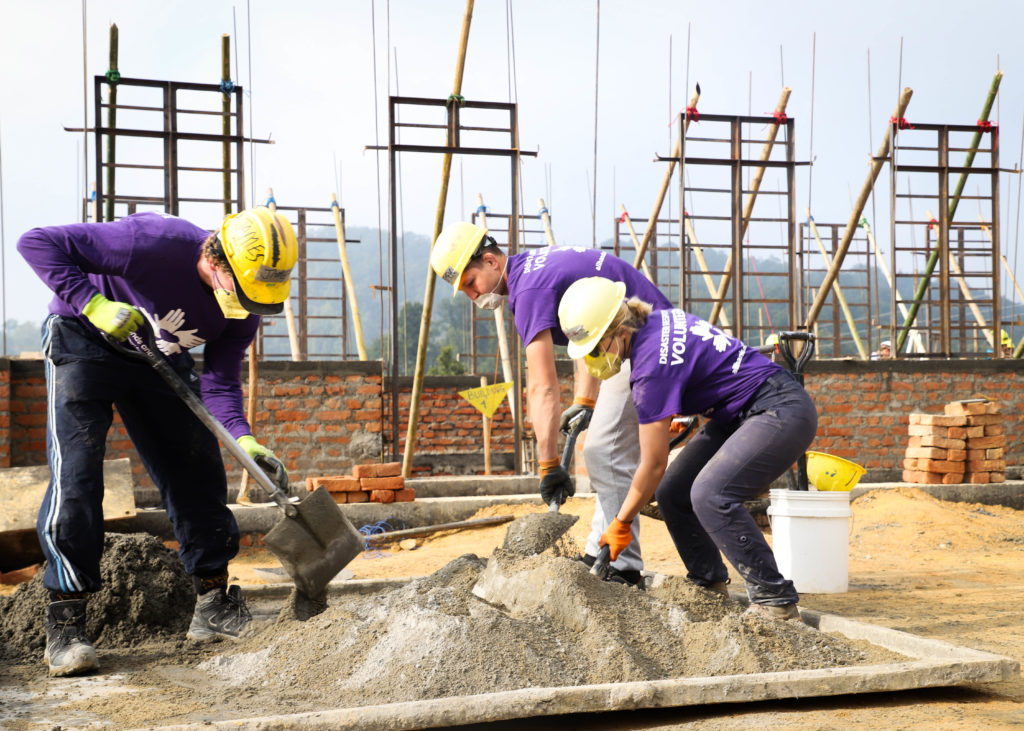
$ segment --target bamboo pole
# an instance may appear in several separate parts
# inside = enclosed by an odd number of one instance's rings
[[[116,127],[117,95],[117,83],[119,79],[118,64],[118,43],[119,37],[117,24],[112,23],[110,27],[109,42],[109,69],[107,74],[109,93],[108,103],[107,125],[111,132],[107,134],[106,143],[106,201],[104,217],[106,221],[114,221],[116,142],[116,135],[113,131]]]
[[[230,34],[223,34],[221,49],[222,53],[221,64],[222,94],[222,132],[224,139],[222,143],[222,191],[224,214],[226,216],[232,214],[231,187],[231,144],[227,139],[231,134],[231,93],[227,91],[230,80]]]
[[[299,346],[295,317],[290,296],[283,302],[283,309],[285,316],[291,356],[293,361],[301,361],[301,354]],[[272,212],[276,212],[276,200],[274,197],[272,188],[267,188],[267,206]]]
[[[492,467],[491,456],[491,419],[483,414],[483,443],[485,459],[485,475],[490,475]],[[488,385],[486,376],[480,376],[480,386],[485,387]]]
[[[684,210],[683,217],[685,230],[690,240],[691,248],[702,272],[705,285],[711,298],[717,297],[717,291],[703,252],[702,248],[699,244],[696,234],[689,217]],[[723,328],[730,328],[729,320],[724,311],[720,314]]]
[[[851,311],[839,284],[838,277],[833,283],[833,293],[842,310],[845,319],[856,347],[862,359],[868,360],[870,356],[860,337]],[[821,240],[813,217],[807,207],[808,220],[811,231],[827,267],[831,268],[832,260]]]
[[[340,260],[346,292],[351,304],[354,330],[356,336],[357,352],[361,361],[367,360],[367,355],[364,343],[357,298],[357,294],[349,265],[347,254],[345,228],[341,217],[339,205],[336,194],[331,194],[331,207],[333,214]]]
[[[994,334],[989,327],[983,314],[977,304],[963,275],[962,268],[951,250],[948,256],[951,271],[955,278],[972,314],[988,343],[995,354],[995,347]],[[925,213],[929,221],[928,227],[937,230],[940,224],[929,209]]]
[[[877,260],[878,266],[895,296],[897,306],[902,316],[906,318],[908,310],[898,291],[895,287],[892,275],[881,250],[866,219],[862,217],[859,225],[865,229],[867,237],[873,249]],[[926,353],[919,329],[913,329],[912,335],[915,352],[920,353]]]
[[[539,207],[539,211],[545,234],[545,239],[549,247],[556,247],[557,245],[554,237],[549,213],[543,198],[539,198],[538,201]]]
[[[914,300],[910,305],[909,312],[900,331],[897,335],[897,350],[901,349],[907,337],[907,330],[914,323],[923,298],[930,285],[930,280],[938,261],[939,253],[937,249],[930,254],[923,274],[915,291]],[[1003,75],[1001,71],[997,71],[994,77],[984,104],[979,120],[979,129],[975,132],[965,158],[963,167],[967,168],[971,167],[982,136],[981,122],[987,121]],[[967,179],[968,174],[965,170],[960,176],[949,204],[947,220],[952,221]]]
[[[622,212],[621,220],[625,223],[629,232],[635,249],[639,250],[641,245],[634,228],[630,217],[624,205],[620,204]],[[640,267],[647,278],[653,283],[654,279],[645,259],[640,259]]]
[[[666,168],[662,183],[640,244],[637,248],[634,264],[635,268],[639,268],[643,260],[648,246],[656,228],[656,223],[676,165],[676,159],[681,157],[681,148],[680,139],[686,135],[690,121],[690,115],[684,115],[682,135],[676,139],[670,159]],[[698,83],[688,105],[688,109],[696,107],[700,94],[700,88]]]
[[[868,198],[872,191],[874,184],[889,153],[891,125],[888,125],[879,150],[872,160],[868,176],[858,196],[835,257],[817,293],[808,313],[803,329],[810,331],[814,325],[842,265]],[[898,119],[902,119],[913,92],[911,88],[905,87],[901,94],[893,116]]]
[[[436,275],[431,267],[427,265],[427,275],[417,352],[417,356],[409,405],[410,409],[403,462],[403,475],[407,478],[411,476],[424,374],[430,323],[436,280]],[[474,0],[467,0],[463,18],[452,94],[450,103],[455,104],[460,97]],[[452,159],[451,153],[444,153],[440,188],[431,246],[440,234],[443,225]],[[397,454],[398,445],[393,445]],[[391,408],[398,408],[395,403]]]
[[[504,321],[504,303],[493,311],[494,322],[503,378],[504,382],[512,382],[512,367]],[[483,203],[482,194],[477,193],[477,209],[479,213],[478,219],[481,226],[486,229],[486,207]],[[515,406],[513,397],[509,394],[508,399],[511,412],[515,417]]]
[[[784,87],[774,112],[776,119],[769,127],[759,158],[760,162],[769,161],[780,124],[777,118],[785,112],[791,92],[791,87]],[[766,166],[759,166],[754,172],[741,217],[740,241],[745,235],[760,186],[766,170]],[[711,325],[715,325],[723,307],[727,290],[731,282],[733,262],[733,252],[730,250],[719,285],[708,321]],[[736,336],[741,336],[737,331]]]

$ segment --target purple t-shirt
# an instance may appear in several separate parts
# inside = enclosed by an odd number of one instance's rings
[[[196,270],[202,245],[210,233],[178,217],[149,212],[131,215],[115,222],[35,228],[24,234],[16,244],[21,255],[56,295],[50,304],[50,313],[78,318],[89,327],[93,327],[80,312],[97,291],[109,299],[135,305],[153,326],[159,348],[170,360],[190,349],[204,344],[204,362],[201,384],[203,399],[209,409],[235,438],[251,432],[243,413],[240,373],[243,354],[259,328],[260,318],[254,314],[243,320],[225,319],[211,291],[201,281]]]
[[[599,276],[626,284],[626,298],[636,296],[659,310],[672,307],[671,303],[660,290],[637,269],[625,261],[605,251],[579,247],[546,247],[525,252],[508,257],[507,281],[509,302],[516,328],[523,343],[527,345],[541,332],[550,328],[554,344],[565,345],[569,342],[559,326],[557,311],[562,295],[573,282],[586,277]]]
[[[730,422],[765,381],[782,368],[761,353],[698,317],[679,309],[669,309],[652,313],[645,324],[634,336],[630,354],[632,395],[641,424],[655,422],[675,414],[701,414],[720,422]]]

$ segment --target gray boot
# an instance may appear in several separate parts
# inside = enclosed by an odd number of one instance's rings
[[[44,657],[48,665],[50,675],[56,677],[85,674],[97,670],[99,665],[95,649],[87,637],[85,630],[85,617],[86,599],[51,602],[48,606],[45,626],[47,641]]]
[[[215,588],[197,597],[194,613],[187,635],[189,639],[201,642],[224,639],[236,640],[243,634],[251,619],[251,615],[237,585],[232,585],[226,589],[222,587]]]

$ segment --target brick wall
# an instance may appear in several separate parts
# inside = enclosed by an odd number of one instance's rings
[[[808,365],[805,382],[819,409],[819,430],[812,448],[852,459],[868,468],[867,480],[899,480],[911,411],[941,413],[945,403],[980,393],[1001,402],[1007,438],[1006,456],[1008,477],[1016,480],[1024,461],[1024,360],[905,362],[818,361]],[[385,409],[390,386],[381,379],[380,362],[271,362],[260,364],[260,389],[255,428],[258,438],[284,458],[295,482],[312,474],[348,474],[354,464],[379,461],[391,437],[391,421]],[[479,377],[426,377],[414,470],[416,474],[470,474],[483,472],[482,417],[456,393],[480,385]],[[45,387],[41,360],[0,359],[0,467],[45,464]],[[506,402],[497,410],[492,431],[492,472],[509,472],[512,467],[512,424]],[[141,486],[151,485],[118,419],[108,438],[107,458],[131,457],[136,482]],[[405,442],[409,380],[401,378],[400,444]],[[558,364],[564,406],[570,401],[571,363]],[[225,452],[232,486],[238,483],[239,470]]]

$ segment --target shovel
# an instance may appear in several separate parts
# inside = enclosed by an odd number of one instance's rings
[[[343,514],[328,492],[322,486],[298,503],[292,502],[287,493],[287,475],[278,473],[273,481],[244,450],[157,350],[152,331],[146,326],[128,336],[127,342],[131,347],[108,338],[109,342],[121,353],[148,362],[241,465],[284,511],[285,517],[265,535],[264,542],[293,579],[298,593],[314,599],[323,595],[327,585],[344,567],[364,549],[363,537]]]

